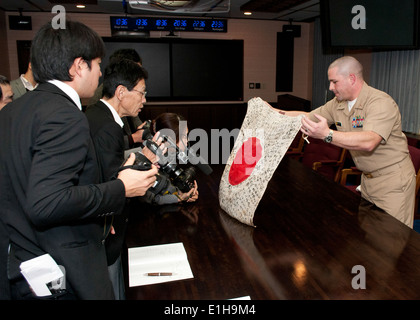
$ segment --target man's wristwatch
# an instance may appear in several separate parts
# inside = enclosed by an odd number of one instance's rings
[[[331,143],[333,139],[333,130],[330,130],[328,135],[324,138],[324,142],[329,143]]]

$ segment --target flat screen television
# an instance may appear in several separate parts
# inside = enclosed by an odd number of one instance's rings
[[[420,1],[416,0],[320,0],[322,33],[324,47],[343,48],[365,48],[391,50],[394,49],[417,49],[419,45],[419,13]]]
[[[106,49],[106,55],[100,67],[105,68],[109,61],[109,56],[116,50],[122,48],[134,48],[142,58],[143,66],[148,72],[148,79],[146,83],[148,93],[147,97],[148,101],[243,101],[243,40],[184,39],[163,38],[153,39],[104,38]]]

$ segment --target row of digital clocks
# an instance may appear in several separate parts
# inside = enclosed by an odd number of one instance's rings
[[[177,18],[143,17],[117,17],[110,17],[111,21],[111,30],[114,31],[181,31],[204,32],[227,32],[227,20],[223,19],[211,19],[189,18]]]

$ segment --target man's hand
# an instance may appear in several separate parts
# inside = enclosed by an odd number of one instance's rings
[[[143,141],[143,135],[144,129],[142,129],[146,122],[143,122],[139,127],[138,125],[137,130],[136,132],[132,134],[132,138],[135,144],[136,143],[142,143]]]
[[[337,146],[343,148],[350,150],[355,150],[372,152],[381,142],[384,139],[379,134],[371,130],[365,131],[352,132],[334,131],[332,143]],[[301,132],[311,137],[319,139],[324,139],[329,133],[329,127],[326,119],[320,115],[314,114],[314,116],[320,121],[315,122],[306,117],[301,119],[302,125]]]
[[[129,197],[143,196],[150,187],[152,187],[156,180],[156,174],[159,172],[156,166],[152,165],[152,169],[146,171],[142,171],[131,169],[127,169],[120,171],[117,178],[121,180],[125,187],[126,193],[126,197],[131,198]],[[135,161],[135,157],[134,153],[131,153],[124,166],[133,165]]]
[[[302,125],[301,130],[301,132],[311,137],[318,139],[324,139],[329,134],[329,130],[330,130],[326,119],[320,115],[314,114],[314,116],[320,121],[316,122],[315,122],[311,120],[307,117],[303,117],[301,121]]]
[[[196,180],[194,180],[194,186],[188,193],[184,193],[180,191],[178,192],[179,196],[179,201],[193,202],[197,200],[199,195],[198,190],[198,186]]]
[[[159,136],[160,134],[158,131],[154,136],[152,140],[152,141],[156,143],[160,150],[159,154],[160,154],[164,155],[167,151],[167,147],[166,146],[163,142],[163,138]],[[142,149],[142,152],[150,161],[156,165],[160,159],[159,156],[154,153],[146,146]]]

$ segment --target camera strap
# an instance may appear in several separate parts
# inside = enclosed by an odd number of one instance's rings
[[[138,164],[123,166],[119,168],[118,172],[128,169],[132,169],[136,170],[145,171],[150,170],[152,168],[151,165],[145,164],[147,163],[141,163],[143,164]]]

